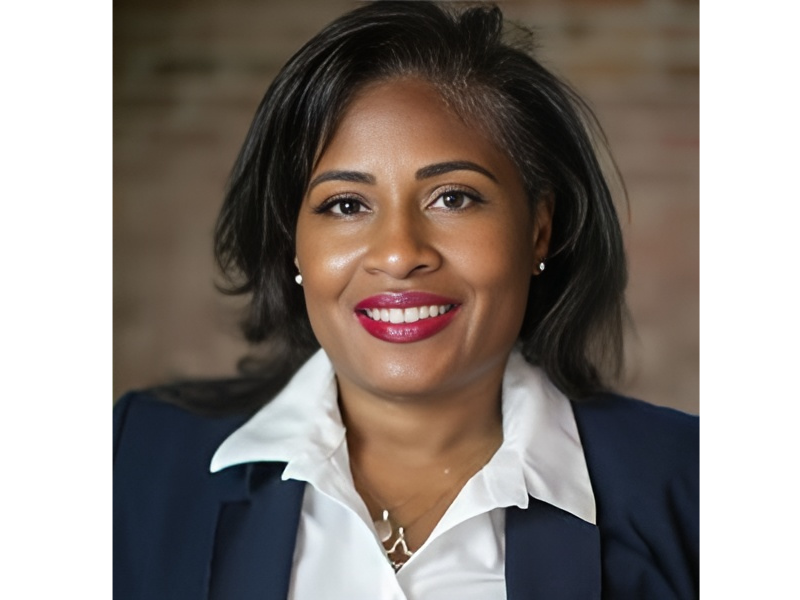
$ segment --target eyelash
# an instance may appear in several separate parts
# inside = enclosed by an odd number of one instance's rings
[[[325,201],[313,210],[317,214],[331,213],[339,217],[350,217],[358,213],[345,213],[341,211],[341,205],[348,202],[358,205],[362,208],[366,208],[366,206],[362,200],[356,196],[346,195],[342,196],[335,196]],[[340,208],[339,212],[335,212],[333,209],[338,206]],[[356,212],[362,212],[360,210]]]
[[[348,195],[331,197],[313,210],[317,214],[324,214],[328,213],[345,218],[353,216],[368,208],[362,199],[356,196]],[[440,208],[445,211],[458,212],[467,210],[475,204],[481,204],[485,202],[478,194],[460,188],[454,187],[441,190],[427,207],[431,208],[443,198],[447,196],[458,196],[463,198],[467,201],[466,206],[450,207],[444,206]],[[348,213],[342,211],[341,206],[346,203],[351,203],[360,207],[358,211]],[[333,209],[339,207],[338,212]]]
[[[438,202],[445,196],[459,196],[464,198],[467,202],[466,206],[452,207],[442,207],[447,210],[457,212],[467,210],[475,204],[483,204],[484,200],[479,195],[472,191],[457,187],[453,187],[444,189],[436,195],[434,202],[428,206],[431,207]]]

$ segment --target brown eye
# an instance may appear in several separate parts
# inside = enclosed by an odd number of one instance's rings
[[[344,215],[353,215],[359,213],[364,207],[362,203],[355,199],[346,198],[344,199],[337,200],[328,205],[328,208],[332,213]]]
[[[445,192],[439,195],[431,205],[431,208],[458,210],[467,208],[474,203],[480,202],[480,200],[471,195],[461,191],[454,190]]]
[[[458,208],[462,207],[466,199],[464,195],[460,193],[447,193],[442,196],[442,201],[444,205],[449,208]]]

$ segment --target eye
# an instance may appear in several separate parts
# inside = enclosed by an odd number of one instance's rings
[[[450,210],[457,210],[464,209],[481,200],[474,195],[458,190],[449,190],[440,194],[430,206],[432,208],[442,208]]]
[[[334,202],[330,209],[334,213],[346,215],[351,215],[360,212],[363,206],[360,202],[354,199],[342,199]]]
[[[355,215],[361,212],[366,208],[362,202],[356,198],[350,197],[333,198],[319,206],[315,211],[318,213],[330,213],[335,215],[348,216]]]

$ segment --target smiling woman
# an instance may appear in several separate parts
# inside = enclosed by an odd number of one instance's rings
[[[235,166],[216,232],[217,258],[234,292],[252,295],[244,334],[265,351],[240,380],[177,385],[126,396],[115,408],[115,598],[226,598],[691,598],[697,595],[697,419],[617,396],[609,391],[620,362],[626,264],[614,205],[592,143],[594,117],[571,91],[530,56],[523,43],[506,39],[500,9],[487,6],[452,12],[430,2],[381,2],[364,5],[332,23],[292,57],[265,94]]]
[[[509,354],[519,334],[525,312],[531,277],[546,255],[550,234],[550,203],[537,202],[539,217],[534,219],[519,173],[510,159],[496,144],[455,115],[432,85],[418,78],[398,78],[370,86],[354,96],[314,169],[312,181],[300,207],[296,236],[297,266],[302,273],[306,304],[313,332],[333,363],[343,400],[364,389],[383,397],[423,396],[431,403],[445,394],[463,394],[486,378],[490,388],[497,389]]]

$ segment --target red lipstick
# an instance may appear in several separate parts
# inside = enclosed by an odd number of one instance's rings
[[[359,322],[368,333],[381,340],[396,343],[406,343],[418,341],[431,337],[446,327],[452,320],[460,307],[456,300],[434,294],[414,291],[416,292],[386,293],[372,296],[363,300],[356,305],[355,312]]]

